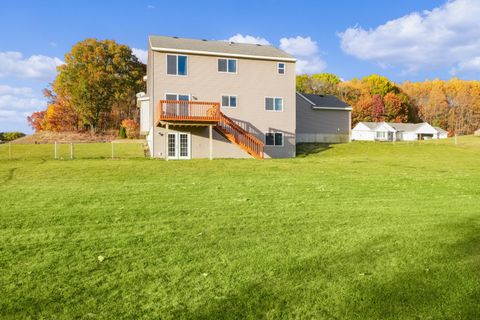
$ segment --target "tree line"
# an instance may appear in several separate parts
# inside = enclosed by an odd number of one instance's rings
[[[57,68],[58,74],[52,85],[44,90],[44,94],[48,101],[48,107],[44,110],[35,112],[26,119],[35,131],[84,131],[88,130],[93,133],[119,129],[122,123],[138,123],[139,112],[136,107],[135,93],[146,90],[143,78],[146,73],[146,65],[141,63],[128,46],[119,44],[112,40],[99,41],[95,39],[86,39],[73,46],[71,51],[65,55],[65,63]]]
[[[356,78],[348,81],[342,81],[338,76],[326,73],[306,75],[297,75],[296,88],[299,92],[329,95],[334,95],[352,106],[352,125],[362,121],[411,122],[415,123],[426,122],[447,130],[452,134],[471,134],[480,127],[480,81],[467,81],[454,78],[447,81],[439,80],[429,80],[422,82],[405,82],[401,84],[396,84],[385,77],[374,74],[360,79]]]
[[[138,133],[139,112],[136,106],[135,93],[146,90],[143,78],[146,73],[146,66],[139,61],[128,46],[119,44],[112,40],[86,39],[73,46],[70,52],[65,55],[65,64],[58,67],[58,75],[50,87],[43,90],[49,106],[44,110],[35,112],[26,119],[35,131],[84,131],[89,130],[93,133],[124,129],[122,133],[135,137]],[[452,134],[470,134],[480,127],[480,81],[465,81],[454,78],[448,81],[436,80],[397,84],[382,76],[374,74],[363,78],[344,81],[334,74],[323,73],[310,75],[299,75],[296,79],[296,88],[299,92],[334,95],[352,106],[352,126],[361,121],[420,122],[424,121],[447,130]]]

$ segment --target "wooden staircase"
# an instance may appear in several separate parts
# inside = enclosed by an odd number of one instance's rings
[[[231,119],[221,112],[220,113],[220,118],[215,127],[216,130],[223,135],[230,141],[236,144],[252,156],[257,159],[264,159],[264,143],[248,132],[237,124]]]

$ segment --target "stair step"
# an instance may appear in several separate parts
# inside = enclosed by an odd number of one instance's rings
[[[242,149],[252,156],[257,159],[263,159],[263,147],[263,143],[259,142],[255,137],[234,123],[234,121],[232,120],[222,113],[221,112],[221,117],[223,125],[216,125],[215,128],[218,132],[224,135],[229,141],[238,145]],[[237,140],[233,134],[229,133],[230,130],[236,132],[237,136],[241,136],[250,137],[250,139],[253,139],[253,144],[257,143],[262,150],[261,154],[242,144],[237,142]],[[228,126],[229,130],[225,129],[224,126]]]

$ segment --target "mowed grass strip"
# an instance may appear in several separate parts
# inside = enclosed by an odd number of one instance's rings
[[[480,314],[480,138],[460,137],[456,146],[452,140],[389,144],[356,142],[342,145],[300,146],[297,159],[259,160],[217,160],[167,161],[144,159],[140,149],[138,158],[114,160],[106,159],[47,160],[40,152],[29,160],[0,160],[0,318],[65,319],[77,318],[112,319],[274,319],[278,318],[373,319],[476,319]]]

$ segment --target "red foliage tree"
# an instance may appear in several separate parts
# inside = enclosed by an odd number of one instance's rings
[[[33,112],[30,116],[26,117],[29,124],[35,132],[39,132],[43,130],[45,130],[45,121],[46,111],[36,111],[38,112]]]
[[[372,101],[372,106],[371,110],[372,110],[371,116],[373,121],[384,121],[385,119],[384,114],[385,116],[385,106],[381,96],[377,94],[373,96]]]

